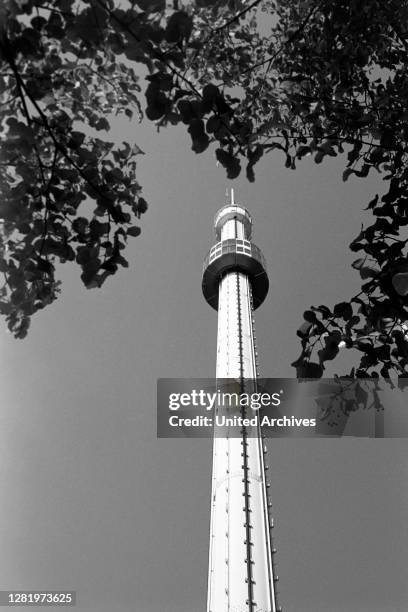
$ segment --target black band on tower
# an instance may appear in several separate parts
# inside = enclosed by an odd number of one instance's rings
[[[264,258],[259,248],[248,240],[242,239],[230,238],[219,242],[211,248],[204,261],[202,285],[202,289],[205,299],[214,309],[218,310],[218,303],[219,283],[222,276],[226,271],[241,271],[247,274],[251,283],[254,309],[258,308],[264,300],[267,294],[269,286],[269,282]]]

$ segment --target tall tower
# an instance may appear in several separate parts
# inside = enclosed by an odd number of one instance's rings
[[[240,437],[215,437],[213,444],[213,460],[207,612],[278,612],[275,584],[277,580],[274,569],[274,550],[271,544],[271,530],[274,521],[269,517],[270,503],[265,475],[264,454],[266,450],[259,428],[242,427]],[[260,250],[251,242],[252,218],[244,207],[234,203],[234,195],[231,189],[231,202],[216,213],[214,226],[217,242],[210,250],[204,262],[202,286],[205,299],[218,313],[217,360],[216,371],[217,379],[232,378],[239,382],[241,390],[249,393],[255,391],[257,375],[257,356],[253,312],[265,299],[269,284],[264,259]],[[242,417],[254,417],[252,408],[242,408]],[[218,414],[227,408],[217,407]]]

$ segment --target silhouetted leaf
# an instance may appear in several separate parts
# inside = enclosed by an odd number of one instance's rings
[[[233,155],[222,149],[216,149],[216,159],[226,168],[228,178],[233,179],[237,177],[240,173],[241,168],[240,163],[238,158]]]
[[[171,15],[167,23],[165,34],[167,42],[172,43],[176,43],[182,40],[187,40],[190,36],[193,26],[193,21],[190,15],[183,11],[177,11]]]
[[[312,323],[306,321],[299,327],[297,331],[297,335],[302,338],[304,338],[308,336],[310,331],[312,327]]]
[[[135,226],[134,226],[127,229],[127,234],[134,237],[138,236],[141,232],[141,230],[139,227]]]
[[[392,283],[395,290],[400,296],[404,297],[408,295],[408,272],[403,272],[394,275],[392,279]]]
[[[348,302],[343,302],[336,304],[334,307],[333,312],[336,317],[342,317],[345,321],[349,320],[352,316],[353,313],[351,304]]]
[[[209,144],[209,140],[208,136],[205,131],[204,126],[204,122],[200,119],[192,119],[189,126],[188,130],[191,135],[192,141],[192,148],[195,153],[201,153],[207,148]]]

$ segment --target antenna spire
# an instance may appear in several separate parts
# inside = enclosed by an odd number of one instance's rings
[[[234,206],[234,190],[232,187],[231,189],[230,202],[231,206]]]

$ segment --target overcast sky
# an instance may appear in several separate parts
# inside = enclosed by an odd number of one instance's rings
[[[210,440],[156,439],[156,381],[158,377],[211,377],[215,374],[216,314],[201,297],[202,260],[214,240],[212,225],[214,212],[223,204],[226,186],[235,188],[236,200],[248,207],[254,219],[253,238],[266,256],[270,279],[269,297],[255,315],[262,376],[294,376],[290,364],[299,354],[295,332],[305,308],[322,303],[330,305],[354,294],[359,286],[357,274],[349,267],[354,255],[346,249],[368,214],[360,212],[377,190],[385,187],[378,178],[341,180],[342,163],[335,158],[316,166],[310,158],[302,161],[297,171],[286,170],[280,154],[269,155],[256,166],[256,184],[250,185],[244,177],[228,182],[223,169],[216,166],[213,150],[196,157],[183,127],[167,129],[157,136],[154,126],[131,124],[118,120],[113,135],[119,141],[132,137],[147,154],[139,160],[139,178],[150,206],[141,221],[142,235],[131,242],[127,252],[130,264],[100,290],[85,290],[72,263],[61,267],[63,291],[58,301],[35,316],[27,340],[16,341],[1,327],[1,522],[0,589],[76,589],[78,596],[77,612],[201,612],[205,611],[210,503]],[[404,612],[408,593],[407,549],[408,475],[406,440],[275,440],[270,444],[269,463],[274,509],[280,600],[286,612]]]

